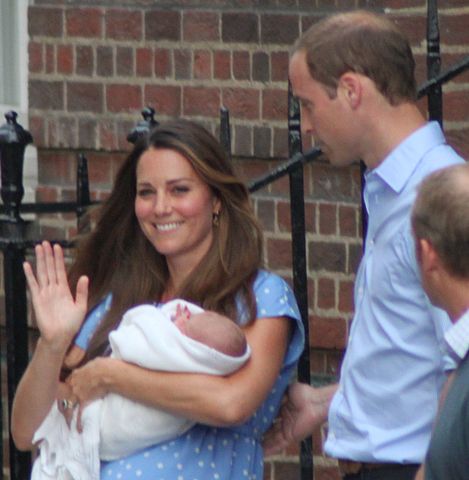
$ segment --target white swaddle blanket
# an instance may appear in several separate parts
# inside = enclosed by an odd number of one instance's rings
[[[33,442],[39,442],[40,451],[33,467],[32,480],[58,479],[69,480],[99,479],[99,459],[110,460],[126,456],[141,449],[175,437],[188,430],[195,423],[184,418],[136,402],[116,394],[111,393],[85,407],[82,415],[83,431],[81,435],[76,431],[76,421],[68,428],[63,416],[54,404],[46,418],[34,435]],[[128,310],[124,315],[119,327],[109,335],[112,352],[111,356],[149,369],[176,372],[184,372],[226,375],[240,368],[250,356],[249,345],[243,356],[237,357],[228,356],[182,334],[170,319],[175,314],[177,305],[186,306],[193,313],[203,312],[201,308],[185,301],[176,299],[160,307],[141,305]]]

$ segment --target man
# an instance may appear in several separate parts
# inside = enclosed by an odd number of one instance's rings
[[[416,105],[415,64],[409,44],[393,23],[384,17],[363,11],[354,11],[329,17],[313,25],[296,43],[290,60],[289,73],[294,95],[300,100],[302,130],[312,135],[333,165],[346,166],[361,158],[367,166],[364,196],[369,218],[364,254],[357,274],[354,294],[355,310],[339,384],[319,389],[297,383],[290,388],[289,400],[275,430],[268,435],[265,444],[267,453],[272,453],[308,435],[328,419],[328,433],[325,452],[339,460],[339,467],[345,479],[412,479],[427,450],[441,389],[446,379],[446,371],[454,366],[442,353],[443,331],[451,324],[444,312],[432,306],[421,286],[410,223],[410,213],[417,185],[432,171],[463,161],[446,143],[439,125],[434,122],[428,124]]]
[[[412,212],[412,222],[423,285],[432,303],[444,309],[454,324],[445,334],[445,338],[452,352],[461,362],[457,369],[435,426],[425,464],[425,476],[418,477],[428,480],[459,480],[467,478],[469,474],[469,280],[469,164],[450,167],[439,171],[426,178],[419,189],[418,196]]]

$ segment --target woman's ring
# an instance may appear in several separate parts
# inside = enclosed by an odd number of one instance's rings
[[[62,399],[61,401],[61,405],[64,410],[69,409],[73,409],[75,405],[75,404],[72,400],[66,399]]]

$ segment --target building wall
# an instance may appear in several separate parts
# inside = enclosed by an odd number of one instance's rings
[[[140,119],[140,110],[147,105],[155,107],[159,121],[180,116],[200,121],[217,135],[221,105],[230,110],[233,160],[242,177],[249,181],[272,169],[287,158],[287,67],[289,46],[310,24],[328,13],[351,8],[364,8],[389,14],[408,33],[418,64],[419,85],[426,77],[425,57],[426,2],[422,0],[153,0],[125,1],[95,0],[34,0],[29,9],[29,127],[38,149],[38,201],[68,200],[74,197],[77,152],[84,152],[88,158],[93,198],[102,199],[109,190],[116,170],[130,147],[125,137]],[[322,159],[305,168],[305,177],[311,364],[315,378],[337,374],[353,310],[352,292],[354,276],[361,254],[360,187],[358,166],[337,170]],[[254,195],[255,208],[265,228],[267,266],[290,279],[291,273],[288,179],[282,179]],[[464,0],[439,0],[443,69],[469,53],[469,8]],[[451,143],[469,159],[469,76],[467,72],[444,88],[445,128]],[[265,480],[299,479],[297,448],[293,447],[285,453],[267,461]],[[338,478],[335,462],[321,454],[321,437],[318,433],[314,440],[315,479],[321,480]],[[60,237],[75,234],[75,221],[65,216],[43,219],[44,234]]]

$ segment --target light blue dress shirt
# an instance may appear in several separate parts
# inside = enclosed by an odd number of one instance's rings
[[[329,429],[325,447],[326,454],[339,458],[375,462],[422,463],[429,443],[433,421],[436,414],[439,394],[446,377],[445,371],[452,368],[451,360],[445,355],[444,332],[451,324],[445,313],[431,305],[421,286],[410,222],[411,209],[416,193],[416,187],[425,176],[440,168],[464,161],[445,142],[443,132],[435,121],[417,130],[388,155],[379,166],[365,174],[366,183],[364,197],[369,219],[364,254],[357,274],[354,293],[355,311],[341,373],[339,388],[333,399],[329,412]]]

